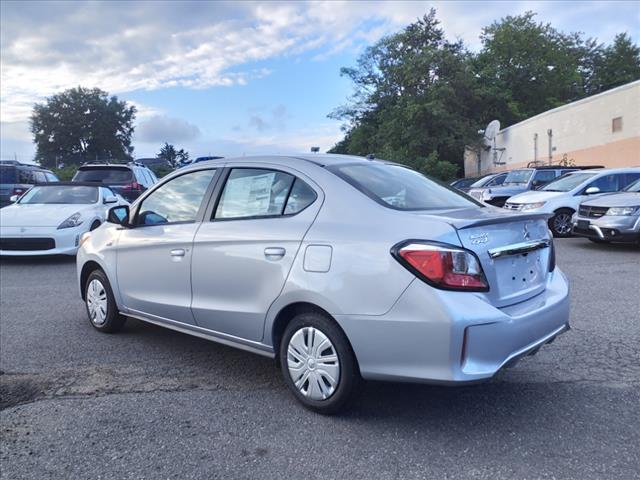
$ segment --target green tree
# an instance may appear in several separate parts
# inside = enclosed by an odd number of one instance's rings
[[[43,166],[55,167],[57,161],[62,161],[67,165],[80,163],[86,160],[102,159],[131,160],[133,150],[131,140],[136,109],[114,96],[109,97],[107,93],[97,88],[91,89],[76,87],[48,98],[45,103],[35,105],[30,120],[36,151],[35,160]]]
[[[597,93],[603,91],[640,79],[640,47],[634,44],[630,37],[626,33],[622,33],[615,36],[613,44],[601,50],[601,54],[597,56],[593,64],[593,84],[591,93]]]
[[[344,140],[331,151],[364,155],[372,153],[379,157],[392,159],[423,170],[425,166],[425,158],[435,154],[442,161],[461,166],[463,145],[477,141],[476,117],[480,106],[475,76],[471,67],[470,54],[460,42],[448,42],[433,10],[395,35],[384,38],[366,50],[353,68],[343,68],[340,73],[353,81],[355,92],[347,104],[335,110],[330,116],[347,121]]]
[[[176,150],[175,147],[167,142],[161,147],[160,151],[157,155],[157,157],[166,160],[173,168],[177,167],[180,162],[187,163],[189,160],[189,154],[184,149]]]

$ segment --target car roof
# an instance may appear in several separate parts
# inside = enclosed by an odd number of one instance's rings
[[[381,159],[370,159],[363,157],[351,155],[333,154],[319,154],[283,154],[255,155],[236,157],[229,157],[205,161],[197,163],[197,168],[203,168],[201,167],[208,164],[215,165],[233,163],[282,163],[293,166],[297,164],[313,164],[323,167],[328,167],[337,165],[352,164],[357,163],[368,164],[372,162],[383,163],[387,164],[392,163]]]
[[[109,188],[109,186],[98,182],[83,182],[63,181],[59,182],[37,183],[33,186],[51,187],[56,186],[74,186],[72,187],[79,186],[100,187]]]

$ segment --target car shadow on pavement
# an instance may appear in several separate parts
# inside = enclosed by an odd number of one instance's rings
[[[22,264],[31,266],[32,265],[46,266],[75,263],[77,257],[70,255],[54,255],[50,256],[18,256],[14,257],[8,256],[0,256],[0,265],[6,264],[9,265],[18,265]]]

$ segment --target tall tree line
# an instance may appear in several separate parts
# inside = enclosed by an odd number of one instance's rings
[[[331,150],[337,153],[370,154],[399,161],[444,179],[451,177],[461,170],[464,146],[479,142],[478,129],[497,117],[504,127],[564,104],[640,79],[640,49],[626,33],[618,34],[611,45],[605,45],[580,33],[562,33],[549,24],[538,22],[533,12],[502,18],[482,30],[480,52],[473,53],[460,41],[448,41],[433,9],[428,14],[397,33],[384,38],[366,49],[355,66],[342,68],[340,73],[352,81],[355,91],[346,104],[334,110],[329,116],[345,121],[345,137]]]

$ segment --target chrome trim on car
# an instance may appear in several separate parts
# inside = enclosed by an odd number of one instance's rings
[[[589,224],[589,229],[595,231],[599,238],[599,239],[604,240],[605,238],[605,237],[602,231],[599,226],[598,226],[591,224],[590,226]]]
[[[489,257],[493,259],[506,256],[522,254],[544,248],[549,247],[551,242],[548,238],[539,240],[517,243],[488,250]]]

